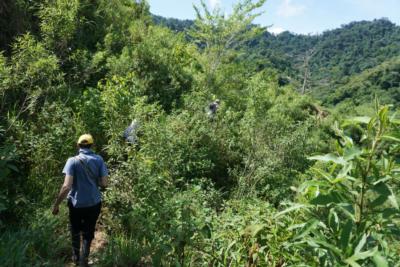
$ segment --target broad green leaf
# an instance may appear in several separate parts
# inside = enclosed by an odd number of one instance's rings
[[[392,193],[389,197],[389,200],[393,207],[398,210],[399,208],[399,207],[396,196]]]
[[[345,121],[349,122],[366,124],[367,124],[371,121],[371,117],[365,116],[357,116],[359,117],[354,117]]]
[[[339,178],[342,178],[348,175],[348,174],[352,169],[353,165],[350,161],[349,163],[343,166],[343,167],[338,174],[336,179],[335,180]]]
[[[376,266],[377,267],[387,267],[389,266],[387,260],[378,252],[376,252],[373,256],[373,260]]]
[[[332,183],[333,184],[341,183],[342,182],[346,180],[346,177],[344,176],[340,177],[338,177],[333,180]]]
[[[349,258],[348,260],[347,258],[345,262],[351,266],[352,267],[361,267],[361,265],[360,265],[354,260]]]
[[[234,241],[230,243],[226,249],[225,253],[226,251],[226,253],[230,251],[230,250],[236,243],[236,241]]]
[[[367,251],[362,252],[358,252],[354,253],[354,255],[347,259],[346,259],[345,263],[346,262],[349,260],[354,261],[363,260],[367,258],[373,257],[377,251],[379,249],[376,247],[372,249]]]
[[[388,113],[389,107],[387,106],[383,106],[379,111],[378,115],[381,121],[382,122],[386,122],[388,119]]]
[[[299,193],[303,193],[307,191],[311,188],[311,189],[318,188],[321,186],[322,186],[326,185],[325,181],[307,181],[303,183],[298,187],[298,191]]]
[[[351,234],[352,229],[354,225],[354,222],[351,220],[347,220],[346,224],[343,227],[341,234],[340,241],[340,245],[342,249],[345,249],[348,245],[350,240]]]
[[[343,213],[345,215],[351,220],[354,222],[355,222],[355,216],[354,212],[355,214],[354,208],[350,205],[341,205],[341,204],[336,207],[336,208],[341,210]]]
[[[387,208],[382,211],[382,214],[383,218],[388,219],[394,215],[400,215],[400,211],[398,209],[392,208]]]
[[[372,257],[377,253],[378,249],[379,248],[375,247],[372,249],[367,251],[361,252],[359,251],[354,253],[354,255],[349,258],[344,261],[352,266],[361,266],[356,262],[359,260],[364,260],[364,259]],[[356,249],[357,251],[357,248]]]
[[[310,204],[317,205],[326,205],[332,203],[341,203],[340,195],[334,192],[332,192],[328,194],[321,194],[319,195],[315,198],[310,201]]]
[[[390,202],[394,208],[399,209],[399,206],[396,197],[393,192],[391,188],[385,183],[383,182],[379,182],[381,183],[376,184],[373,188],[374,191],[378,192],[381,196],[376,199],[371,205],[374,204],[374,207],[384,203],[388,198]]]
[[[357,157],[358,156],[362,155],[363,151],[356,147],[352,147],[350,148],[346,148],[343,155],[344,160],[347,161],[351,160]]]
[[[355,253],[353,254],[355,254],[359,253],[364,246],[366,242],[367,238],[367,236],[365,233],[360,240],[358,244],[355,249]]]
[[[333,245],[328,243],[328,242],[321,240],[317,239],[313,239],[314,242],[318,244],[322,247],[326,249],[328,249],[332,252],[340,256],[341,254],[342,256],[342,251],[340,249]]]
[[[340,220],[337,214],[333,208],[331,210],[330,208],[328,219],[329,227],[335,231],[338,231],[338,227],[340,222]]]
[[[374,181],[374,185],[377,185],[382,182],[384,183],[385,182],[392,179],[393,178],[389,176],[385,176],[385,177],[380,179],[375,182]]]
[[[381,182],[377,184],[372,188],[372,189],[381,195],[387,196],[391,195],[391,191],[387,184],[382,182]]]
[[[387,195],[382,195],[378,196],[373,202],[371,202],[370,206],[371,208],[375,208],[382,205],[383,204],[387,201],[388,197]]]
[[[294,240],[303,238],[305,236],[311,231],[316,228],[319,222],[318,220],[314,219],[308,222],[307,222],[305,226],[301,231],[295,238],[294,236]]]
[[[312,168],[312,169],[315,173],[320,175],[324,178],[329,182],[332,183],[333,176],[330,174],[320,169],[316,168]]]
[[[302,223],[300,224],[296,224],[291,226],[287,228],[290,232],[291,231],[298,228],[302,228],[306,226],[305,225],[308,223]]]
[[[258,255],[258,253],[254,253],[253,252],[252,257],[253,262],[256,262]]]

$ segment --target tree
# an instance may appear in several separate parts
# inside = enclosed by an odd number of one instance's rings
[[[246,42],[258,35],[262,33],[265,29],[252,25],[253,20],[262,13],[253,13],[258,9],[263,6],[266,0],[258,0],[254,4],[252,0],[245,0],[241,1],[234,7],[231,15],[225,16],[222,11],[218,8],[211,10],[208,9],[206,3],[202,0],[201,3],[201,8],[195,7],[196,14],[196,18],[193,29],[189,33],[190,36],[198,46],[202,54],[200,61],[206,78],[205,85],[215,92],[218,85],[229,77],[223,77],[220,81],[216,81],[217,77],[217,73],[221,65],[228,62],[232,62],[236,59],[238,54],[237,50]]]

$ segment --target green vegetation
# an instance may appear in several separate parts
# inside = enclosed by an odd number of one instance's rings
[[[317,99],[328,105],[335,105],[347,98],[354,102],[347,106],[351,108],[367,103],[372,103],[376,89],[372,90],[367,84],[367,91],[361,94],[365,96],[371,93],[373,97],[358,99],[358,93],[350,92],[356,76],[363,73],[368,73],[381,64],[383,64],[381,68],[395,73],[395,62],[400,50],[400,27],[383,18],[378,20],[355,22],[345,25],[338,29],[327,31],[318,35],[300,35],[286,32],[276,35],[267,32],[250,39],[242,47],[246,52],[241,59],[249,62],[252,69],[257,70],[268,68],[273,68],[279,71],[280,83],[285,84],[290,83],[300,92],[307,92]],[[181,31],[187,30],[194,24],[187,21],[182,21],[170,19],[162,19],[155,17],[155,22],[169,27],[174,30]],[[384,91],[399,89],[398,76],[386,74],[379,78]],[[386,93],[382,91],[377,91],[378,97],[382,93],[383,103],[395,103],[389,100],[394,92]],[[370,79],[364,76],[360,78],[361,81]],[[337,89],[342,87],[346,89]]]
[[[397,266],[400,245],[399,174],[399,117],[396,110],[399,99],[398,27],[386,20],[354,23],[318,36],[303,36],[286,33],[274,36],[252,23],[265,1],[242,0],[228,17],[217,10],[209,11],[204,3],[196,8],[197,18],[194,22],[152,18],[146,1],[114,0],[73,0],[37,1],[19,0],[0,3],[0,214],[0,261],[2,266],[65,266],[70,256],[66,208],[62,208],[60,217],[52,217],[50,207],[62,182],[61,170],[67,158],[75,153],[74,144],[81,133],[90,132],[96,140],[96,151],[104,157],[110,170],[110,186],[104,193],[104,204],[99,227],[107,236],[107,245],[94,253],[98,266]],[[127,144],[122,137],[123,131],[134,118],[140,122],[137,144]],[[214,117],[207,114],[206,107],[217,98],[222,102]],[[9,25],[3,14],[12,21],[24,15],[18,24]],[[309,68],[311,74],[304,83],[305,68]],[[310,58],[305,65],[304,55]]]

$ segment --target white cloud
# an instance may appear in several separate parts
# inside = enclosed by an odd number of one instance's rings
[[[217,7],[221,5],[221,0],[209,0],[209,7],[210,5],[211,9],[215,9]]]
[[[290,0],[283,0],[282,4],[278,7],[278,15],[284,17],[291,17],[303,14],[306,8],[306,6],[304,5],[292,3],[294,1]]]
[[[285,31],[286,31],[286,30],[280,27],[270,27],[272,28],[268,28],[268,32],[269,32],[276,35],[281,33]]]

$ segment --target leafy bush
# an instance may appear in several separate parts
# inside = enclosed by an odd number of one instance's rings
[[[337,264],[355,266],[368,266],[373,262],[378,266],[394,266],[397,262],[398,249],[390,244],[400,242],[399,223],[400,214],[396,189],[399,185],[397,156],[399,147],[399,121],[395,115],[390,115],[388,106],[377,108],[374,117],[359,117],[346,121],[343,130],[336,128],[336,132],[340,139],[335,152],[321,156],[316,156],[309,158],[321,162],[312,169],[313,177],[298,188],[304,197],[308,220],[294,238],[295,244],[304,248],[307,254],[313,254],[318,257],[320,266],[331,266]],[[361,139],[352,139],[345,130],[355,126],[360,132]]]

